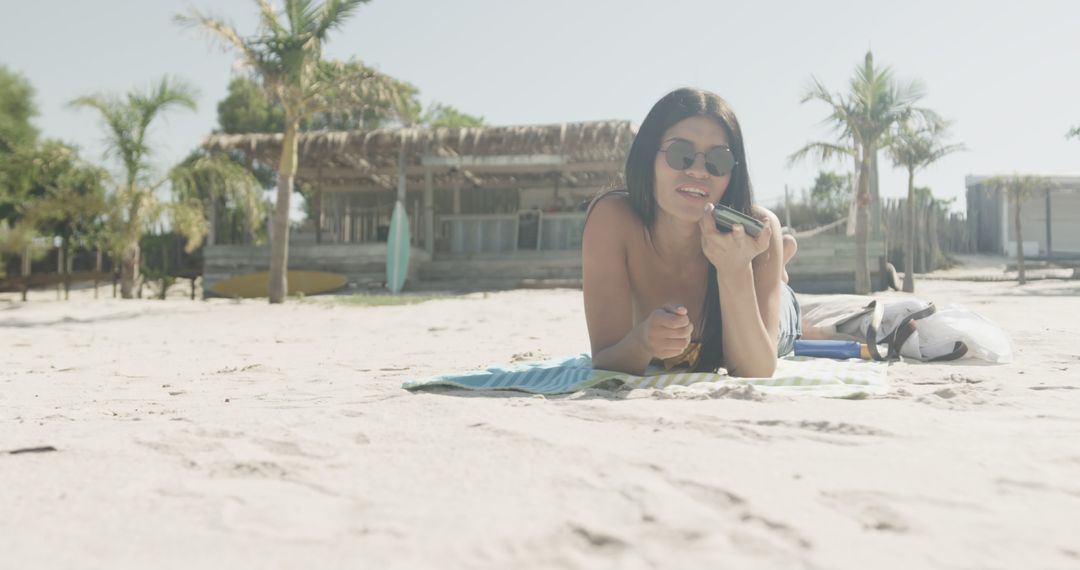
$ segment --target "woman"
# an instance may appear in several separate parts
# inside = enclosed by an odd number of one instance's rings
[[[694,89],[679,89],[663,97],[646,116],[632,145],[625,170],[626,190],[604,193],[591,204],[583,235],[583,283],[586,318],[591,342],[594,368],[642,374],[651,363],[711,372],[722,366],[733,376],[768,377],[774,373],[777,357],[790,351],[799,332],[799,307],[786,283],[784,265],[796,249],[794,239],[782,235],[778,219],[771,211],[753,204],[741,129],[731,107],[717,95]],[[739,224],[729,233],[716,228],[711,212],[718,202],[764,221],[764,230],[754,239]]]

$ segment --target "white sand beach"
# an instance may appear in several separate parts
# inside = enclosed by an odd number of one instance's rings
[[[1013,338],[1018,358],[1008,365],[894,363],[889,395],[860,400],[768,395],[750,390],[700,400],[663,391],[590,391],[555,397],[442,389],[410,394],[401,382],[440,373],[578,353],[589,349],[580,290],[523,290],[452,297],[403,306],[361,307],[322,297],[270,307],[264,302],[183,299],[123,301],[78,290],[64,303],[51,291],[34,292],[26,304],[9,294],[0,295],[0,568],[701,568],[1080,568],[1080,280],[1048,279],[1029,283],[946,280],[947,272],[917,283],[917,297],[943,304],[961,302],[1002,326]],[[1001,273],[992,263],[951,273],[955,277]],[[44,446],[56,451],[10,454],[12,450]]]

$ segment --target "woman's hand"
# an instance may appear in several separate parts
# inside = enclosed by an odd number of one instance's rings
[[[684,306],[671,304],[667,304],[651,313],[648,318],[639,325],[640,339],[649,355],[656,358],[670,358],[683,353],[689,344],[694,326],[690,321],[687,310]]]
[[[713,216],[714,204],[707,204],[703,214],[699,221],[702,250],[711,263],[721,271],[725,268],[734,269],[749,266],[755,257],[767,250],[770,243],[772,231],[771,225],[766,223],[760,234],[755,238],[746,234],[743,224],[735,224],[731,232],[724,232],[717,228]]]

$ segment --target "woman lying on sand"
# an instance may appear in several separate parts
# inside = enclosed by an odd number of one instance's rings
[[[681,89],[664,96],[647,114],[631,147],[625,171],[626,189],[605,193],[591,203],[583,238],[583,282],[585,309],[594,368],[641,374],[651,363],[711,372],[722,366],[733,376],[768,377],[773,374],[778,356],[790,352],[801,331],[798,302],[786,282],[785,264],[797,250],[794,238],[783,235],[775,213],[754,204],[742,136],[737,119],[727,102],[714,94],[694,89]],[[729,233],[716,228],[712,212],[715,204],[723,204],[760,219],[766,226],[755,239],[739,224]]]

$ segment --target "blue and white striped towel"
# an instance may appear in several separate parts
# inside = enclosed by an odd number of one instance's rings
[[[539,394],[564,394],[602,385],[608,389],[623,385],[629,388],[664,388],[707,383],[717,386],[735,386],[750,385],[767,392],[794,393],[810,393],[833,397],[849,397],[862,394],[879,395],[888,392],[887,363],[854,359],[842,360],[801,357],[786,357],[778,360],[776,372],[769,378],[734,378],[723,374],[668,371],[652,368],[643,376],[612,371],[593,369],[590,354],[581,354],[568,358],[510,366],[495,366],[480,371],[442,375],[405,382],[402,388],[414,390],[438,386],[447,386],[473,390],[514,390]]]

